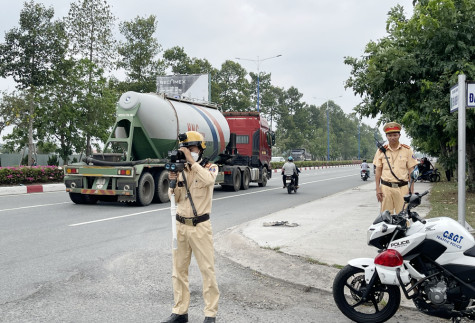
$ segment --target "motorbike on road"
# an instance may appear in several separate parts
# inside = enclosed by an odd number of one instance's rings
[[[350,319],[357,322],[383,322],[391,318],[399,308],[401,299],[401,290],[406,298],[412,300],[418,310],[428,315],[452,320],[454,322],[460,322],[462,318],[475,319],[475,238],[460,224],[449,217],[441,217],[424,220],[412,209],[420,205],[422,197],[429,193],[427,191],[421,194],[409,192],[404,198],[404,207],[400,213],[391,215],[388,211],[382,212],[367,230],[367,243],[379,249],[379,254],[374,258],[360,258],[351,260],[336,276],[333,285],[333,296],[336,304],[342,313]],[[417,172],[412,172],[409,187],[417,177]]]
[[[291,194],[292,192],[297,193],[297,189],[298,189],[295,184],[295,180],[293,176],[289,175],[286,175],[285,178],[285,183],[287,190],[288,194]]]
[[[367,180],[369,177],[369,170],[362,169],[360,173],[361,177],[361,178],[363,181],[367,181]]]
[[[420,173],[419,177],[417,179],[418,181],[422,181],[439,182],[441,177],[440,178],[440,173],[436,167],[435,169],[431,169],[427,171]]]

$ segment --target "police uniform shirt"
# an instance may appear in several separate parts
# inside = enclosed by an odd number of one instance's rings
[[[414,155],[412,149],[408,146],[403,144],[399,144],[399,146],[393,151],[389,145],[385,145],[387,157],[394,173],[401,181],[409,181],[409,170],[418,164],[417,160]],[[397,180],[392,174],[389,168],[388,163],[383,153],[378,149],[376,153],[374,158],[373,163],[376,167],[382,167],[381,179],[388,182],[397,182]]]
[[[192,198],[198,216],[205,214],[209,214],[211,212],[213,191],[216,177],[218,172],[218,165],[208,163],[204,168],[197,161],[190,167],[188,164],[184,170],[188,188]],[[175,198],[177,205],[177,214],[183,217],[194,217],[193,210],[190,203],[183,180],[183,175],[180,173],[177,180],[178,184],[175,190]],[[169,197],[173,191],[169,188]]]

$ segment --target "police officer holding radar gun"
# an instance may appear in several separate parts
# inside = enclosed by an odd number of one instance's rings
[[[378,142],[378,150],[375,155],[373,162],[376,168],[376,172],[375,176],[377,201],[381,202],[381,211],[389,210],[393,214],[398,213],[402,210],[404,203],[404,196],[409,193],[408,183],[410,174],[418,163],[414,155],[412,150],[409,146],[399,143],[401,125],[395,122],[389,122],[383,128],[389,143],[384,146]]]
[[[218,307],[219,293],[214,266],[214,251],[210,216],[213,192],[215,181],[218,171],[217,165],[209,163],[206,159],[201,158],[206,147],[204,137],[196,131],[190,131],[179,135],[179,150],[171,155],[172,164],[168,164],[170,186],[169,197],[173,194],[176,201],[176,245],[173,249],[173,268],[172,279],[174,294],[174,304],[171,316],[162,322],[167,323],[173,322],[177,323],[188,322],[188,310],[190,302],[190,295],[188,277],[188,271],[191,259],[193,253],[202,275],[205,323],[215,322]]]

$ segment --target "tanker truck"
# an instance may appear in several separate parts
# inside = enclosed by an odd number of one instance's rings
[[[207,148],[203,155],[218,165],[219,169],[215,184],[226,190],[245,190],[249,188],[250,183],[256,183],[261,187],[265,186],[272,173],[270,165],[271,155],[271,147],[275,142],[274,133],[269,129],[267,121],[257,112],[227,112],[221,113],[216,105],[189,101],[151,93],[126,92],[119,99],[116,109],[116,122],[102,152],[85,157],[82,161],[64,167],[65,176],[64,181],[71,200],[77,204],[94,204],[98,201],[117,201],[142,206],[155,202],[161,203],[168,202],[168,172],[165,168],[171,153],[178,148],[178,134],[191,130],[200,132],[204,136]]]

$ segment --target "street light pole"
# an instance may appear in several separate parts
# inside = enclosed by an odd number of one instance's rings
[[[358,160],[362,159],[360,157],[360,123],[358,119]]]
[[[329,115],[329,110],[328,106],[329,100],[327,100],[327,107],[326,111],[327,119],[327,161],[331,160],[330,159],[330,138]]]
[[[241,58],[236,57],[237,60],[243,60],[252,61],[257,63],[257,110],[259,113],[260,109],[260,69],[259,71],[260,62],[274,58],[281,57],[282,55],[280,54],[275,56],[265,58],[263,59],[259,59],[259,56],[257,56],[257,59],[253,59]]]

